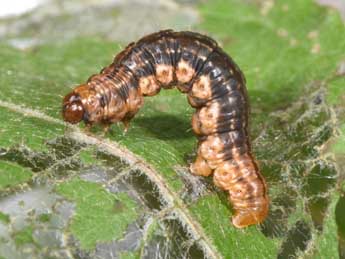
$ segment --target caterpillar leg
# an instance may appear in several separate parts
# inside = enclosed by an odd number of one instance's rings
[[[192,174],[202,176],[207,176],[211,175],[213,171],[209,166],[204,158],[199,154],[198,154],[196,159],[195,162],[190,165],[190,170]]]
[[[91,129],[93,125],[92,123],[85,123],[85,129],[84,130],[86,134],[89,134],[91,131]]]
[[[130,120],[124,120],[122,121],[124,125],[124,133],[127,133],[128,130],[130,125]]]
[[[135,113],[129,113],[120,121],[123,123],[124,127],[124,134],[126,134],[128,130],[130,125],[130,121],[132,120],[135,115]]]
[[[242,228],[246,227],[250,225],[261,223],[263,221],[264,221],[267,216],[269,208],[268,202],[263,196],[262,201],[261,203],[260,201],[260,206],[250,208],[242,209],[235,209],[235,214],[233,215],[231,220],[233,225],[238,228]]]
[[[103,129],[103,135],[105,135],[110,131],[111,123],[102,123]]]

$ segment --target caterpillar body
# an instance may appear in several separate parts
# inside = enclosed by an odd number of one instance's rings
[[[249,106],[244,76],[236,64],[218,45],[213,39],[195,32],[165,30],[144,37],[135,43],[131,43],[115,57],[113,63],[106,67],[98,74],[91,76],[86,83],[77,87],[63,99],[63,116],[65,121],[76,124],[82,120],[90,127],[95,123],[102,123],[106,130],[112,123],[122,121],[127,129],[129,122],[135,115],[143,104],[145,96],[152,96],[158,93],[162,88],[169,89],[175,86],[182,92],[187,94],[188,103],[197,110],[192,117],[192,128],[198,138],[198,148],[196,160],[190,165],[190,170],[193,174],[205,176],[213,175],[214,184],[229,193],[229,199],[234,209],[232,220],[234,226],[240,228],[262,222],[267,216],[269,204],[266,183],[260,172],[251,152],[251,148],[248,133],[248,114]]]

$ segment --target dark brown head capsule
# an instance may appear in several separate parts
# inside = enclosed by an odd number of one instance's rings
[[[75,124],[81,121],[84,117],[84,115],[85,111],[80,97],[78,93],[73,92],[65,96],[65,97],[63,101],[63,108],[62,112],[64,120],[71,123]]]

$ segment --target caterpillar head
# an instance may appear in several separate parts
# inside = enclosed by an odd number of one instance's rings
[[[75,124],[81,121],[84,117],[85,111],[80,95],[74,92],[69,93],[71,94],[66,95],[63,101],[63,106],[62,113],[64,121],[66,121]]]

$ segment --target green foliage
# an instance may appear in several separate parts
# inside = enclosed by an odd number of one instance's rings
[[[0,221],[7,224],[10,223],[10,216],[4,213],[0,212]]]
[[[80,151],[79,156],[82,162],[82,163],[87,164],[92,164],[97,163],[97,160],[94,153],[95,153],[95,150],[91,149],[88,149]]]
[[[100,70],[103,65],[111,61],[112,54],[116,51],[118,46],[112,43],[108,43],[95,39],[77,39],[70,42],[66,45],[52,44],[47,44],[40,47],[38,51],[34,50],[26,52],[18,51],[6,45],[1,47],[1,56],[5,60],[7,65],[0,68],[0,84],[1,86],[0,99],[9,102],[41,110],[44,108],[44,112],[57,118],[61,118],[61,107],[62,101],[61,96],[65,95],[76,82],[82,82],[86,80],[88,76]]]
[[[140,257],[140,255],[139,254],[134,252],[135,253],[131,252],[124,252],[126,253],[121,253],[120,255],[120,259],[139,259]]]
[[[345,106],[343,101],[344,95],[344,80],[329,81],[335,72],[339,63],[344,57],[345,41],[339,39],[339,33],[344,34],[345,29],[338,15],[334,13],[328,14],[326,10],[315,5],[310,1],[275,1],[271,10],[265,15],[261,15],[257,7],[245,4],[241,1],[219,1],[204,4],[200,9],[204,17],[202,28],[212,35],[218,37],[224,43],[223,47],[229,52],[243,70],[247,78],[247,84],[252,102],[252,130],[255,134],[262,124],[273,126],[275,118],[267,117],[264,113],[289,106],[305,91],[305,85],[318,80],[324,80],[328,89],[327,99],[329,103]],[[304,159],[310,154],[313,143],[308,143],[305,151],[301,154],[304,145],[297,144],[295,149],[291,142],[296,136],[301,140],[310,139],[314,133],[312,127],[321,127],[325,119],[317,118],[306,120],[303,127],[297,127],[295,137],[290,125],[286,140],[282,139],[282,132],[275,141],[277,153],[272,153],[275,148],[266,149],[267,155],[264,148],[256,148],[259,156],[271,160],[279,159],[285,152],[288,156],[284,160],[299,153]],[[317,238],[315,246],[320,242],[324,248],[323,256],[328,255],[334,257],[336,253],[335,239],[336,233],[334,218],[332,209],[326,218],[324,234]],[[305,188],[310,191],[320,193],[320,187],[328,190],[326,181],[327,169],[317,176],[311,171]],[[261,243],[260,235],[256,235],[255,248],[245,252],[241,252],[233,248],[223,254],[231,254],[235,257],[247,256],[254,258],[250,253],[257,249],[269,253],[269,246]],[[219,249],[225,249],[222,244],[217,244],[219,236],[215,228],[208,229],[209,221],[202,224],[214,238]],[[334,142],[334,150],[343,149],[344,134]],[[322,211],[321,207],[310,202],[309,208],[312,212],[316,206],[318,212]],[[242,243],[236,235],[236,246],[245,247],[246,239]],[[328,179],[334,184],[334,171]],[[294,247],[285,246],[287,250],[294,251]],[[271,193],[273,193],[275,186],[271,182]],[[274,209],[275,196],[271,195]],[[214,217],[210,215],[207,218],[210,222]],[[286,120],[291,124],[293,116]],[[311,214],[316,222],[318,216]],[[273,254],[266,257],[272,257],[277,251],[272,250]],[[273,144],[266,138],[268,146]],[[337,196],[333,196],[333,206]],[[197,210],[197,215],[204,215]],[[234,250],[240,254],[234,255]],[[290,215],[291,220],[296,216]],[[278,171],[279,175],[285,171]],[[301,115],[298,111],[297,116]]]
[[[294,0],[289,2],[283,1],[275,1],[271,10],[265,15],[260,14],[259,9],[253,5],[244,4],[238,0],[227,1],[223,0],[216,0],[201,6],[201,12],[204,18],[201,27],[209,33],[219,38],[223,43],[225,48],[240,66],[245,74],[252,102],[253,110],[258,109],[266,111],[270,111],[287,106],[302,93],[304,85],[313,81],[327,78],[334,73],[340,60],[344,58],[345,42],[338,37],[345,32],[344,26],[338,14],[327,14],[327,10],[318,6],[311,0],[303,1]]]
[[[0,142],[2,148],[6,148],[21,144],[26,146],[32,149],[39,150],[44,150],[44,141],[59,135],[63,134],[63,127],[60,125],[36,118],[31,117],[15,112],[14,112],[7,108],[0,107],[0,121],[2,122],[1,127]],[[2,100],[7,100],[7,98],[2,98]],[[4,92],[0,91],[0,95]]]
[[[238,230],[232,227],[229,227],[231,223],[228,216],[229,206],[227,203],[226,199],[222,200],[221,201],[217,195],[209,195],[191,206],[191,210],[195,218],[203,225],[206,232],[211,236],[218,237],[213,239],[215,244],[223,255],[225,255],[230,258],[240,258],[244,255],[249,258],[272,258],[277,254],[278,240],[270,239],[264,236],[258,227],[254,226],[246,230]],[[256,249],[248,249],[248,247],[243,245],[239,246],[239,244],[245,244],[243,243],[251,244]]]
[[[15,243],[17,246],[21,246],[25,244],[32,243],[34,243],[33,234],[34,229],[33,228],[32,226],[28,226],[15,233],[14,236]]]
[[[345,91],[345,87],[344,89],[345,82],[345,78],[343,77],[339,77],[341,78],[335,78],[329,85],[329,89],[330,89],[328,93],[327,99],[330,104],[336,105],[340,105],[344,107],[345,103],[345,97],[344,99]]]
[[[0,190],[26,182],[31,179],[32,175],[31,171],[18,165],[14,163],[2,161],[0,159]]]
[[[39,215],[38,221],[39,220],[41,222],[46,222],[50,221],[50,220],[52,216],[52,215],[48,213],[46,213]]]
[[[231,208],[224,193],[212,191],[190,203],[187,198],[182,204],[174,204],[192,213],[194,224],[200,224],[202,231],[224,258],[282,258],[290,256],[301,256],[313,258],[337,258],[337,236],[345,237],[343,218],[339,216],[343,210],[344,198],[335,188],[342,185],[338,170],[344,166],[343,158],[345,153],[345,127],[341,120],[344,116],[345,85],[344,76],[333,77],[338,65],[344,58],[345,41],[340,39],[345,33],[345,27],[338,14],[318,6],[311,0],[274,1],[271,8],[238,0],[216,0],[202,3],[199,8],[202,20],[198,28],[218,40],[227,53],[231,55],[246,75],[252,113],[251,121],[254,150],[270,188],[271,212],[265,224],[241,230],[236,229],[230,224]],[[69,230],[79,242],[82,249],[92,252],[97,244],[121,239],[129,224],[137,220],[140,212],[136,203],[126,194],[109,192],[99,183],[92,183],[81,179],[85,172],[79,168],[104,165],[116,180],[124,166],[111,157],[103,160],[97,153],[102,147],[96,146],[88,147],[79,151],[46,146],[46,142],[67,133],[61,123],[61,98],[74,87],[110,63],[114,54],[121,49],[118,45],[103,39],[90,37],[71,40],[61,43],[48,42],[23,52],[2,43],[0,54],[6,62],[0,69],[0,149],[5,154],[22,146],[34,152],[41,152],[43,156],[53,156],[56,164],[44,167],[39,175],[52,174],[51,179],[57,193],[75,205],[75,212],[71,217]],[[186,169],[193,156],[196,144],[190,125],[190,118],[193,111],[188,105],[185,97],[175,90],[161,92],[158,96],[145,99],[145,105],[133,121],[127,134],[123,134],[123,126],[113,125],[110,133],[103,137],[123,145],[157,170],[162,177],[163,185],[178,199],[185,194],[186,185],[180,175],[176,172],[178,168]],[[0,190],[27,182],[33,177],[31,171],[22,166],[22,162],[13,155],[14,159],[0,160]],[[34,227],[28,227],[13,235],[17,245],[32,243]],[[43,224],[54,221],[55,213],[41,214],[39,221]],[[136,258],[141,256],[138,251],[120,253],[121,258]],[[60,166],[68,173],[58,179],[52,172],[60,174]],[[0,221],[10,223],[7,214],[0,213]],[[177,237],[166,235],[168,241],[180,242]],[[152,222],[158,222],[162,214],[156,213]],[[146,192],[138,192],[138,200],[145,198]],[[96,127],[92,132],[100,136],[101,130]],[[28,115],[21,106],[33,109]],[[155,228],[150,226],[147,241]],[[73,165],[73,155],[79,161]],[[327,154],[337,157],[334,162]],[[68,165],[61,166],[65,158]],[[81,178],[70,177],[77,174]],[[150,195],[158,195],[150,190]]]
[[[327,212],[328,216],[326,221],[324,223],[323,235],[318,237],[317,236],[317,240],[314,245],[316,248],[312,258],[335,258],[338,253],[338,244],[337,235],[335,234],[337,231],[337,226],[335,218],[336,218],[336,209],[335,209],[338,198],[338,194],[336,194],[332,196],[332,202]]]
[[[70,226],[71,231],[78,239],[83,249],[94,249],[97,243],[119,239],[124,231],[130,223],[134,221],[138,215],[136,209],[136,205],[134,201],[124,193],[112,194],[107,191],[98,184],[84,181],[80,179],[76,178],[56,186],[56,192],[76,203],[76,213]]]

